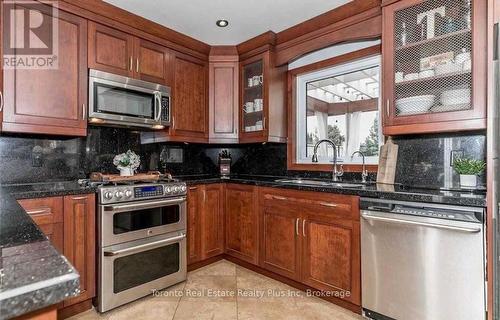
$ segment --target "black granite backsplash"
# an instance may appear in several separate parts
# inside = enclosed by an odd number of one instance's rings
[[[156,170],[167,171],[175,175],[193,175],[210,174],[214,175],[218,173],[217,161],[220,150],[226,149],[232,154],[232,174],[240,174],[326,178],[331,177],[331,172],[318,172],[286,171],[286,144],[213,145],[168,143],[141,145],[139,132],[117,128],[94,127],[89,129],[87,138],[56,138],[33,136],[0,136],[0,184],[45,182],[71,180],[88,177],[91,172],[118,172],[112,163],[114,155],[131,149],[141,156],[141,164],[140,171]],[[396,182],[412,186],[451,187],[458,185],[458,175],[454,173],[450,165],[452,152],[477,159],[484,159],[486,139],[483,133],[462,135],[438,135],[399,137],[394,140],[400,147]],[[182,150],[182,162],[166,161],[170,150]],[[359,180],[361,176],[357,173],[346,173],[344,180]],[[376,180],[373,173],[369,179]]]

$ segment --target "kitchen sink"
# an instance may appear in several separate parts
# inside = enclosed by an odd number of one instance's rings
[[[325,186],[343,188],[360,188],[364,186],[363,184],[357,184],[344,182],[322,181],[318,180],[296,179],[278,179],[274,181],[277,182],[288,184],[306,185],[313,186]]]

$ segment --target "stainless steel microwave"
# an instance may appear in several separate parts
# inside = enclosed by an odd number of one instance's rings
[[[162,85],[121,76],[91,69],[89,79],[89,123],[96,125],[105,125],[146,128],[155,130],[162,129],[170,125],[171,109],[171,91],[169,87]]]

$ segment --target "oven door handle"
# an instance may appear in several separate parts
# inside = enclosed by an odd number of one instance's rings
[[[168,205],[172,205],[181,204],[186,201],[186,197],[182,197],[180,198],[171,199],[167,200],[151,201],[139,203],[128,204],[103,206],[104,211],[107,212],[116,213],[126,211],[135,210],[148,209],[162,207]]]
[[[104,257],[111,257],[125,254],[129,254],[157,248],[166,245],[173,243],[178,242],[186,238],[186,234],[182,234],[178,236],[166,239],[156,241],[136,246],[129,248],[112,251],[104,251]]]

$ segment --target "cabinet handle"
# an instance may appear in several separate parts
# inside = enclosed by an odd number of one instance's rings
[[[322,202],[320,204],[321,206],[330,207],[338,207],[338,205],[334,203]]]
[[[3,111],[4,103],[3,93],[4,92],[0,91],[0,112],[2,112]]]
[[[300,220],[298,217],[296,220],[295,229],[296,235],[299,236],[299,224]]]
[[[388,119],[390,116],[390,101],[391,100],[387,99],[386,104],[386,113]]]
[[[72,200],[77,200],[75,201],[81,200],[85,200],[89,197],[85,196],[82,196],[84,197],[72,197]]]
[[[304,237],[306,237],[305,228],[306,221],[304,218],[302,228],[302,233]]]
[[[196,190],[199,188],[197,187],[190,187],[189,190]]]
[[[129,66],[129,70],[132,71],[133,69],[133,58],[134,57],[130,56]]]
[[[136,60],[136,72],[139,73],[139,70],[140,68],[139,64],[140,62],[138,57]]]
[[[263,130],[266,130],[266,117],[263,117]]]
[[[36,215],[45,213],[49,213],[50,212],[50,208],[44,208],[46,209],[41,209],[37,210],[27,211],[27,214],[30,215]]]
[[[287,198],[280,196],[272,196],[273,199],[278,200],[287,200]]]
[[[85,120],[86,120],[86,105],[84,104],[82,104],[82,109],[83,107],[82,114],[82,119]]]

